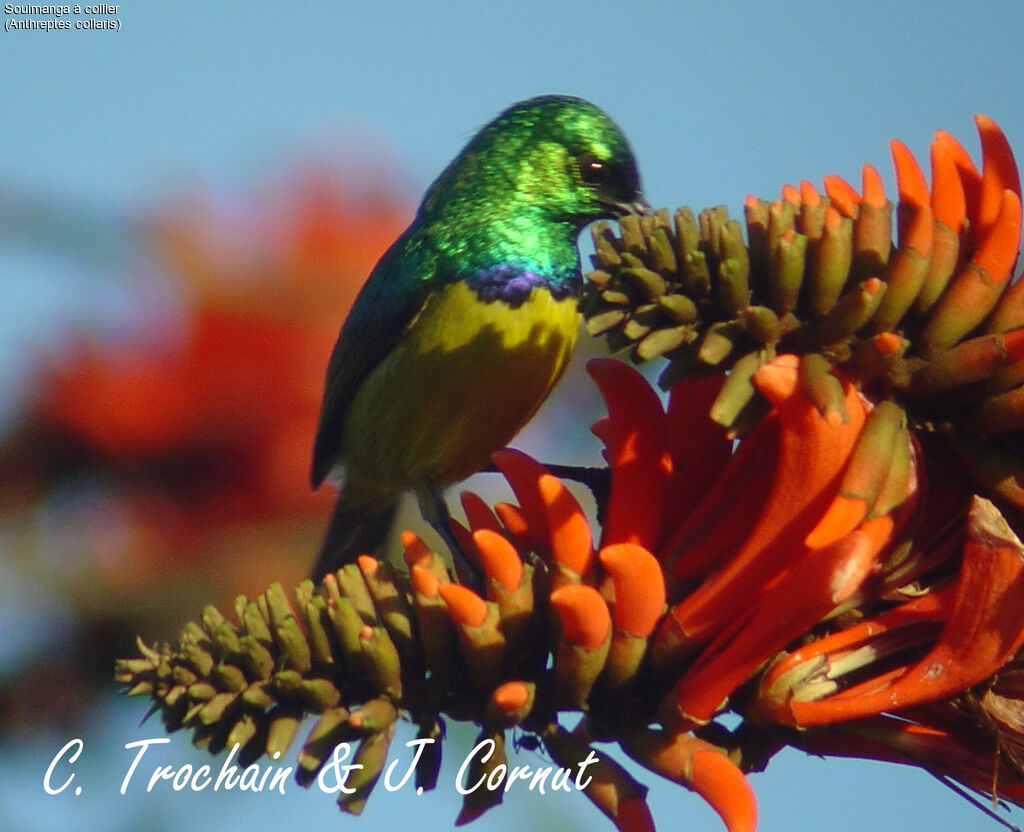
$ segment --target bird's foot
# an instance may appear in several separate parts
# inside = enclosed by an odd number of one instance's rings
[[[427,488],[417,492],[421,513],[425,519],[439,535],[450,551],[452,562],[461,583],[468,586],[481,593],[485,590],[483,576],[464,550],[452,528],[452,519],[442,493],[434,488]]]

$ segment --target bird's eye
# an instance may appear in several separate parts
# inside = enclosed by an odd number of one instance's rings
[[[605,183],[608,177],[609,172],[607,166],[602,161],[587,153],[578,160],[578,168],[582,181],[586,184],[592,186],[599,186]]]

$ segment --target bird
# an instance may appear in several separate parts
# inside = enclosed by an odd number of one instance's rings
[[[315,490],[327,479],[341,490],[313,571],[316,580],[365,554],[378,554],[386,546],[399,498],[412,491],[418,499],[421,512],[457,557],[459,552],[443,495],[445,489],[486,467],[493,452],[506,446],[537,410],[564,372],[582,322],[577,304],[584,288],[577,239],[582,228],[596,220],[648,212],[633,151],[622,131],[602,110],[582,98],[546,94],[514,104],[483,127],[428,188],[411,224],[383,254],[354,301],[329,359],[310,476]]]

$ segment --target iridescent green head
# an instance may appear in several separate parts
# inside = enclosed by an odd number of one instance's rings
[[[426,219],[438,219],[445,214],[484,211],[500,207],[503,213],[580,227],[596,219],[621,215],[643,207],[639,175],[633,153],[623,133],[605,113],[584,99],[552,95],[533,98],[511,106],[481,130],[432,185],[419,212]]]

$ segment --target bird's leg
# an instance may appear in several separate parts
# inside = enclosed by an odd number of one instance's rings
[[[430,485],[416,490],[416,492],[421,514],[440,536],[449,549],[457,572],[464,576],[469,585],[477,589],[482,589],[483,584],[482,576],[467,556],[452,530],[450,513],[442,492],[434,486]]]

